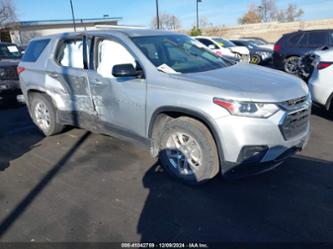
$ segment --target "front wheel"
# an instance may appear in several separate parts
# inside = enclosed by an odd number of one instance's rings
[[[250,60],[250,63],[258,65],[260,64],[262,60],[260,56],[258,55],[253,55]]]
[[[217,175],[219,171],[219,159],[215,142],[210,132],[204,124],[197,120],[187,117],[181,117],[169,121],[164,127],[161,133],[160,148],[160,160],[161,164],[169,174],[175,177],[185,183],[190,184],[201,184]]]

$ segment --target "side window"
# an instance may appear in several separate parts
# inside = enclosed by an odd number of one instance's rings
[[[37,61],[37,60],[48,44],[49,44],[50,40],[51,39],[45,39],[41,40],[37,40],[30,42],[30,43],[22,59],[22,61],[27,62],[33,62]]]
[[[112,40],[100,40],[97,44],[97,65],[96,69],[98,73],[104,77],[109,78],[115,78],[112,74],[113,66],[120,64],[132,64],[135,68],[137,67],[136,60],[124,46],[117,42]]]
[[[327,45],[327,33],[325,32],[312,32],[310,33],[309,34],[309,39],[308,37],[309,46],[314,47],[318,47],[322,46]]]
[[[296,46],[301,38],[301,35],[302,37],[303,33],[297,33],[293,35],[292,35],[290,39],[289,38],[289,43],[292,45]]]
[[[308,43],[308,35],[306,32],[301,38],[298,44],[298,45],[302,47],[306,47]]]
[[[83,56],[83,41],[78,39],[74,39],[76,40],[64,40],[61,45],[58,51],[57,57],[57,61],[61,66],[68,67],[83,69],[84,69]]]
[[[140,44],[140,48],[143,53],[156,65],[162,63],[158,63],[161,61],[161,57],[159,52],[158,51],[157,47],[152,43],[147,43],[149,42]]]

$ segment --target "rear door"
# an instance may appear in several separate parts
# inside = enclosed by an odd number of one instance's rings
[[[87,69],[88,71],[88,62],[86,46],[88,45],[82,34],[78,36],[60,39],[58,43],[54,60],[52,62],[53,66],[48,68],[47,76],[48,78],[47,83],[57,85],[53,83],[61,84],[64,90],[60,97],[64,100],[64,107],[63,105],[64,113],[63,118],[65,118],[65,122],[69,122],[82,127],[86,127],[88,123],[89,119],[93,118],[95,114],[90,92]]]
[[[105,125],[105,128],[119,132],[126,131],[127,135],[134,135],[145,136],[146,81],[144,78],[132,77],[114,77],[112,74],[113,66],[121,64],[132,64],[135,68],[143,70],[135,56],[124,43],[115,38],[111,38],[95,37],[94,42],[94,65],[88,72],[93,102],[96,109],[99,120]]]

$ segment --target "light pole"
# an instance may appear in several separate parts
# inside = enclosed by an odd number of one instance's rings
[[[72,15],[73,22],[74,32],[76,32],[76,27],[75,18],[73,6],[72,0],[70,0],[70,3]]]
[[[199,29],[199,3],[203,1],[201,0],[196,0],[196,17],[197,21],[196,19],[197,23],[197,29]]]
[[[156,0],[156,17],[157,29],[161,28],[160,27],[159,13],[159,9],[158,0]]]

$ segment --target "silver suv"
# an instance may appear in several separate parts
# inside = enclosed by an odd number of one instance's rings
[[[248,174],[273,168],[305,146],[309,136],[309,119],[311,103],[307,87],[302,80],[284,73],[261,67],[242,63],[236,64],[215,55],[198,42],[188,36],[176,33],[150,30],[111,30],[98,32],[68,33],[34,39],[30,43],[19,67],[21,85],[33,122],[48,136],[61,132],[65,125],[73,125],[93,131],[139,142],[150,148],[153,156],[159,156],[161,164],[170,174],[190,184],[198,184],[212,178],[219,173],[226,175]]]

